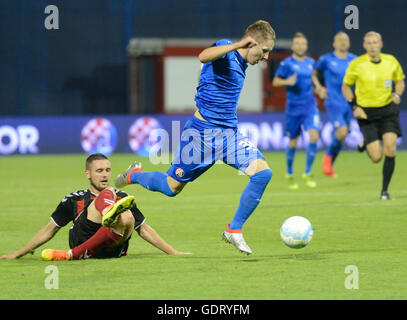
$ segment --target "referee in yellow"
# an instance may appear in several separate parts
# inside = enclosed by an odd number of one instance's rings
[[[374,163],[380,162],[384,153],[385,157],[382,174],[382,189],[380,199],[385,200],[393,200],[387,191],[395,167],[396,141],[401,134],[398,105],[400,104],[402,95],[405,87],[403,70],[395,57],[389,54],[380,53],[383,46],[381,35],[376,32],[372,31],[365,34],[363,46],[367,53],[360,56],[352,61],[347,68],[342,87],[343,94],[352,107],[354,115],[357,119],[364,138],[363,146],[359,151],[367,150],[369,156]],[[351,88],[355,84],[355,95]],[[383,140],[383,149],[379,141]]]

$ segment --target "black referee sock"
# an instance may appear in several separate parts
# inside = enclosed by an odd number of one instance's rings
[[[395,165],[395,157],[389,157],[385,156],[385,160],[384,161],[382,175],[383,175],[382,192],[386,191],[387,193],[388,188],[392,175],[394,171]]]

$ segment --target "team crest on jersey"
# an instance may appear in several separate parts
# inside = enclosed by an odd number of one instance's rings
[[[178,168],[175,173],[177,177],[183,178],[182,177],[184,176],[184,170],[182,168]]]

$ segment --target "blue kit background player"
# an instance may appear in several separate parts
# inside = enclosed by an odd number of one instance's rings
[[[293,54],[282,61],[276,71],[273,81],[273,85],[277,87],[285,85],[287,94],[286,101],[286,134],[289,138],[289,144],[286,150],[286,156],[287,168],[286,177],[289,183],[289,189],[298,189],[299,185],[295,182],[293,174],[293,165],[298,139],[301,133],[301,127],[308,132],[310,140],[306,150],[306,163],[305,170],[302,176],[307,186],[312,188],[316,187],[316,183],[311,172],[314,161],[317,151],[317,142],[319,137],[320,123],[319,113],[313,91],[313,86],[315,86],[315,92],[320,95],[322,94],[322,87],[316,76],[313,75],[313,71],[315,60],[305,55],[308,47],[307,38],[301,33],[296,33],[293,38],[291,47]]]
[[[348,133],[351,120],[353,117],[353,111],[343,95],[341,89],[344,76],[347,68],[350,62],[358,56],[348,52],[350,45],[350,41],[348,35],[343,32],[338,32],[334,37],[333,46],[335,51],[323,55],[319,58],[315,66],[315,75],[323,75],[323,80],[325,87],[323,99],[325,98],[325,106],[328,117],[333,126],[334,130],[332,141],[324,155],[322,166],[323,173],[328,176],[333,177],[337,177],[333,165],[342,147],[342,145]]]
[[[196,179],[213,165],[216,160],[221,160],[227,164],[243,172],[250,177],[249,183],[242,193],[238,208],[233,219],[221,236],[225,241],[233,244],[241,252],[251,254],[252,252],[245,242],[241,230],[245,222],[258,205],[266,187],[272,176],[272,172],[258,149],[245,137],[238,132],[236,111],[238,101],[243,85],[248,64],[254,65],[262,60],[266,60],[274,45],[275,39],[275,32],[267,21],[259,20],[247,28],[242,39],[234,43],[227,39],[220,40],[200,53],[199,58],[203,64],[195,98],[197,109],[194,115],[184,126],[180,143],[167,174],[160,172],[141,172],[141,164],[136,162],[116,178],[116,186],[120,187],[130,184],[138,184],[152,191],[157,191],[169,196],[174,196],[180,192],[187,183]]]

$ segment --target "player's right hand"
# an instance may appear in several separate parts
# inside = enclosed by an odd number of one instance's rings
[[[0,259],[4,259],[7,260],[12,259],[16,259],[20,257],[15,253],[9,253],[11,254],[7,254],[0,256]]]
[[[240,41],[239,42],[239,47],[242,48],[251,48],[259,44],[252,38],[253,37],[248,36]]]
[[[354,117],[358,119],[367,119],[367,115],[364,110],[360,107],[356,107],[353,112]]]
[[[193,253],[189,252],[184,252],[176,251],[176,252],[172,254],[177,255],[190,255]]]

